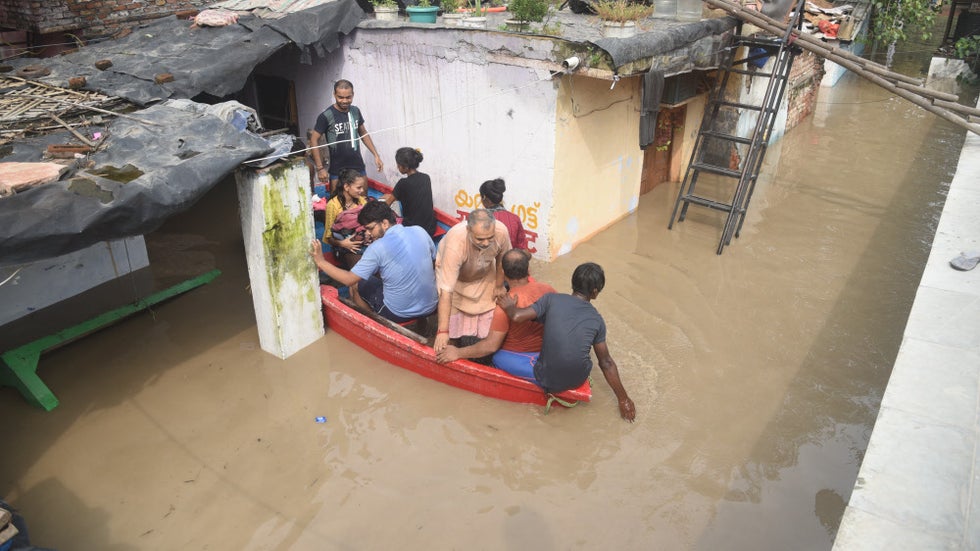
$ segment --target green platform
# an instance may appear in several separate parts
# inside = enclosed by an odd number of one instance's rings
[[[46,336],[0,354],[0,384],[16,388],[28,402],[47,411],[53,410],[59,403],[58,399],[37,375],[38,362],[42,353],[94,332],[163,301],[213,281],[221,272],[216,269],[137,301],[132,304],[115,309],[51,335]]]

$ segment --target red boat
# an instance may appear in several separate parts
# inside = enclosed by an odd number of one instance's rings
[[[521,403],[547,405],[550,397],[537,385],[498,369],[466,360],[458,360],[444,364],[437,362],[432,348],[425,343],[426,339],[377,316],[368,316],[358,311],[341,298],[337,288],[327,285],[321,285],[321,294],[327,325],[333,330],[374,355],[395,365],[441,382],[489,397]],[[558,403],[567,402],[591,401],[591,384],[587,381],[580,387],[557,394]],[[436,209],[437,227],[436,240],[460,220]],[[372,195],[390,194],[391,188],[371,179],[370,184]],[[327,259],[332,259],[333,254],[326,254]]]
[[[436,362],[433,348],[421,343],[424,338],[413,339],[406,335],[407,330],[398,331],[355,310],[341,299],[337,288],[321,284],[321,294],[327,325],[333,330],[374,355],[395,365],[447,384],[486,396],[514,402],[546,405],[549,397],[535,384],[495,368],[465,360],[458,360],[444,364]],[[567,402],[591,401],[591,385],[587,380],[581,387],[556,394],[557,398]]]

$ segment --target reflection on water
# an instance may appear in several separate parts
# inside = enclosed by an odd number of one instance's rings
[[[847,78],[837,89],[822,91],[820,110],[769,151],[767,177],[758,188],[741,237],[719,257],[714,253],[722,222],[718,214],[692,208],[686,221],[666,230],[677,186],[661,186],[642,198],[637,212],[556,262],[532,266],[535,276],[566,292],[573,267],[594,260],[606,267],[608,285],[595,304],[608,323],[609,347],[639,411],[635,425],[621,422],[609,387],[597,376],[593,403],[544,415],[540,408],[491,400],[442,385],[381,362],[333,333],[284,362],[258,351],[233,189],[220,186],[189,214],[172,221],[147,241],[161,278],[178,278],[219,266],[225,273],[216,282],[44,357],[42,371],[63,405],[50,414],[32,410],[5,388],[0,417],[10,420],[0,461],[0,493],[24,510],[38,545],[84,549],[354,549],[403,548],[828,549],[854,482],[963,138],[961,131],[857,79]],[[80,507],[57,508],[66,496]]]

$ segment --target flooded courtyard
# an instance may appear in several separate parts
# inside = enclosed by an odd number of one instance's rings
[[[692,207],[686,221],[666,230],[678,185],[661,185],[640,199],[638,211],[551,264],[534,263],[531,274],[568,293],[572,269],[581,262],[596,261],[606,269],[607,285],[595,304],[608,322],[608,345],[638,411],[636,424],[622,422],[609,387],[597,376],[592,403],[544,415],[542,408],[493,400],[452,388],[387,364],[332,333],[284,362],[259,350],[233,186],[225,184],[147,239],[153,269],[161,281],[177,282],[216,267],[224,272],[215,282],[42,357],[40,370],[62,404],[50,414],[31,408],[10,388],[0,389],[0,417],[8,421],[0,461],[0,493],[25,514],[35,545],[67,550],[207,549],[302,550],[339,549],[829,549],[847,503],[891,368],[963,138],[963,131],[849,74],[835,89],[821,89],[817,112],[772,147],[741,236],[721,256],[715,255],[722,214]]]

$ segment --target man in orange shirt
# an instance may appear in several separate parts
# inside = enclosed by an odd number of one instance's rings
[[[517,376],[534,381],[533,366],[542,347],[543,325],[537,322],[512,323],[502,309],[498,305],[494,311],[489,334],[486,338],[472,345],[458,348],[450,345],[437,355],[437,360],[444,363],[460,358],[479,359],[493,354],[493,364],[500,369]],[[510,293],[515,299],[519,307],[529,306],[545,294],[557,292],[550,285],[529,279],[529,263],[531,256],[525,249],[510,249],[502,258],[503,273]]]

